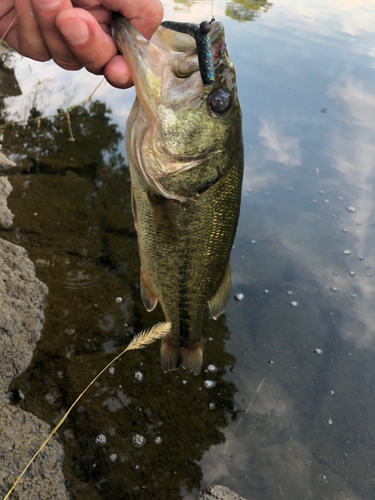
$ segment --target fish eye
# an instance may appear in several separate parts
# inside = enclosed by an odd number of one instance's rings
[[[211,92],[209,98],[209,102],[212,109],[214,111],[217,113],[223,113],[229,109],[231,105],[231,97],[228,91],[224,89],[216,89]]]

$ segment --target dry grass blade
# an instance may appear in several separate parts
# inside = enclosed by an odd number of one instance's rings
[[[12,492],[19,482],[27,470],[41,451],[51,438],[64,422],[71,411],[81,398],[94,383],[110,366],[112,364],[128,350],[140,349],[150,344],[156,340],[161,338],[169,332],[171,328],[171,324],[167,322],[156,323],[152,328],[141,333],[135,336],[128,346],[100,371],[97,375],[77,398],[64,415],[55,427],[50,433],[19,476],[6,495],[3,500],[7,500]]]
[[[242,421],[244,417],[247,417],[248,412],[261,388],[266,378],[266,376],[265,376],[260,383],[251,400],[247,408],[244,413],[244,414],[237,422],[236,426],[235,426],[232,434],[234,435],[239,425]],[[228,446],[228,439],[224,448],[223,454],[225,454]]]

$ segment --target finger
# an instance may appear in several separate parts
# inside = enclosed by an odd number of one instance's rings
[[[113,86],[117,88],[123,89],[131,87],[133,84],[130,68],[125,61],[123,55],[117,55],[111,59],[105,67],[103,73],[108,82]]]
[[[51,55],[45,43],[41,33],[30,2],[29,0],[15,0],[14,5],[17,15],[16,21],[19,29],[15,30],[11,30],[9,34],[11,39],[10,41],[11,45],[23,55],[39,61],[45,61],[51,59]]]
[[[73,0],[74,5],[84,8],[91,8],[95,6],[101,5],[111,12],[120,12],[125,18],[129,20],[134,27],[140,31],[143,36],[149,39],[160,25],[163,17],[163,6],[159,0],[133,0],[129,1],[119,0]]]
[[[55,62],[61,67],[68,70],[77,70],[83,66],[77,59],[66,43],[64,39],[56,28],[55,21],[56,17],[60,12],[72,7],[71,0],[31,0],[35,15],[37,21],[45,43],[48,48],[51,55]]]
[[[71,50],[77,60],[91,72],[97,74],[102,74],[104,66],[119,52],[111,36],[104,31],[97,21],[88,11],[78,8],[70,8],[59,13],[56,19],[56,26]]]

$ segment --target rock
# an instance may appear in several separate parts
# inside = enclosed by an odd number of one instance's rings
[[[241,497],[227,487],[219,485],[209,485],[202,490],[198,495],[196,500],[247,500],[243,497]]]
[[[34,266],[28,257],[26,249],[0,239],[0,387],[0,495],[2,499],[51,430],[48,424],[18,407],[10,405],[6,393],[10,380],[24,371],[31,360],[36,344],[40,337],[44,319],[43,306],[44,299],[48,291],[46,285],[36,278]],[[63,500],[69,498],[65,486],[62,471],[63,447],[53,438],[30,467],[26,475],[14,489],[19,500],[45,500],[54,499]],[[13,217],[7,207],[5,202],[11,188],[6,178],[0,176],[0,221],[6,228],[10,225]]]
[[[0,228],[7,228],[11,226],[13,221],[13,215],[7,206],[7,198],[12,190],[12,188],[7,178],[8,177],[0,177]],[[1,164],[1,157],[0,159],[0,166]]]
[[[16,165],[13,161],[8,158],[0,151],[0,171],[3,170],[15,167]]]

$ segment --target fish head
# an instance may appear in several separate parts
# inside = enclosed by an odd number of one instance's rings
[[[141,174],[152,190],[165,197],[182,201],[196,198],[225,174],[234,156],[242,154],[241,112],[238,98],[234,66],[229,57],[225,41],[223,23],[213,22],[209,33],[214,65],[214,84],[204,87],[200,72],[196,42],[192,36],[160,26],[151,39],[147,41],[123,16],[115,15],[113,23],[113,37],[131,69],[137,97],[127,121],[126,138],[128,159]]]

